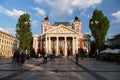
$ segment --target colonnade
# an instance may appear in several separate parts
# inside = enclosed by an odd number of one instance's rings
[[[61,36],[45,36],[45,49],[46,53],[51,54],[52,54],[52,49],[51,51],[52,47],[51,40],[52,42],[51,38],[55,37],[56,39],[56,46],[55,44],[56,50],[56,55],[57,57],[60,53],[59,48],[59,38],[61,38]],[[64,39],[64,53],[63,51],[64,56],[67,56],[67,49],[68,45],[67,47],[68,40],[66,39],[70,37],[71,39],[72,37],[72,53],[73,55],[78,52],[78,38],[76,37],[67,36],[63,37]]]

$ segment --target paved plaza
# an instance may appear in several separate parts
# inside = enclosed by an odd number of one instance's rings
[[[56,58],[55,61],[49,61],[49,59],[47,64],[41,64],[43,60],[39,59],[32,58],[32,59],[26,61],[24,65],[22,70],[21,70],[16,67],[11,66],[11,59],[0,59],[0,80],[120,80],[119,75],[120,77],[120,65],[119,65],[116,63],[112,62],[108,62],[98,61],[94,59],[90,58],[86,58],[82,60],[80,58],[79,60],[79,64],[77,65],[75,64],[75,60],[73,59],[60,58]]]

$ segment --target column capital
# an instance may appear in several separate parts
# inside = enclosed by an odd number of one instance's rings
[[[57,40],[59,37],[60,36],[56,36]]]
[[[66,39],[67,39],[67,36],[63,37]]]
[[[55,37],[58,38],[58,36]]]

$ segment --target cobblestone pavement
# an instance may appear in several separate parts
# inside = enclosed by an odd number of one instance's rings
[[[120,80],[119,75],[120,77],[120,65],[117,65],[117,63],[110,62],[106,62],[98,61],[94,59],[87,58],[83,59],[84,60],[79,59],[79,63],[77,66],[74,59],[56,58],[55,61],[49,61],[49,59],[47,64],[42,64],[41,65],[42,61],[41,59],[36,59],[32,58],[34,59],[27,60],[24,65],[22,70],[21,70],[16,67],[11,66],[10,61],[11,63],[11,59],[0,59],[0,80]]]

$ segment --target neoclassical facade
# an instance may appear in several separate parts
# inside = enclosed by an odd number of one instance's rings
[[[0,55],[2,55],[4,57],[12,57],[12,56],[14,52],[17,48],[18,47],[18,43],[19,41],[15,38],[17,37],[15,37],[0,30]]]
[[[41,30],[42,30],[40,35],[34,35],[33,38],[33,47],[35,50],[36,54],[39,53],[39,52],[44,50],[45,52],[49,54],[53,54],[53,50],[54,51],[56,56],[60,55],[61,51],[64,55],[64,56],[73,55],[77,53],[80,48],[82,48],[87,52],[89,52],[90,48],[90,35],[88,34],[83,35],[82,32],[82,24],[78,17],[76,16],[71,26],[69,23],[70,22],[56,22],[52,25],[51,25],[49,20],[47,16],[43,21],[41,25]]]

